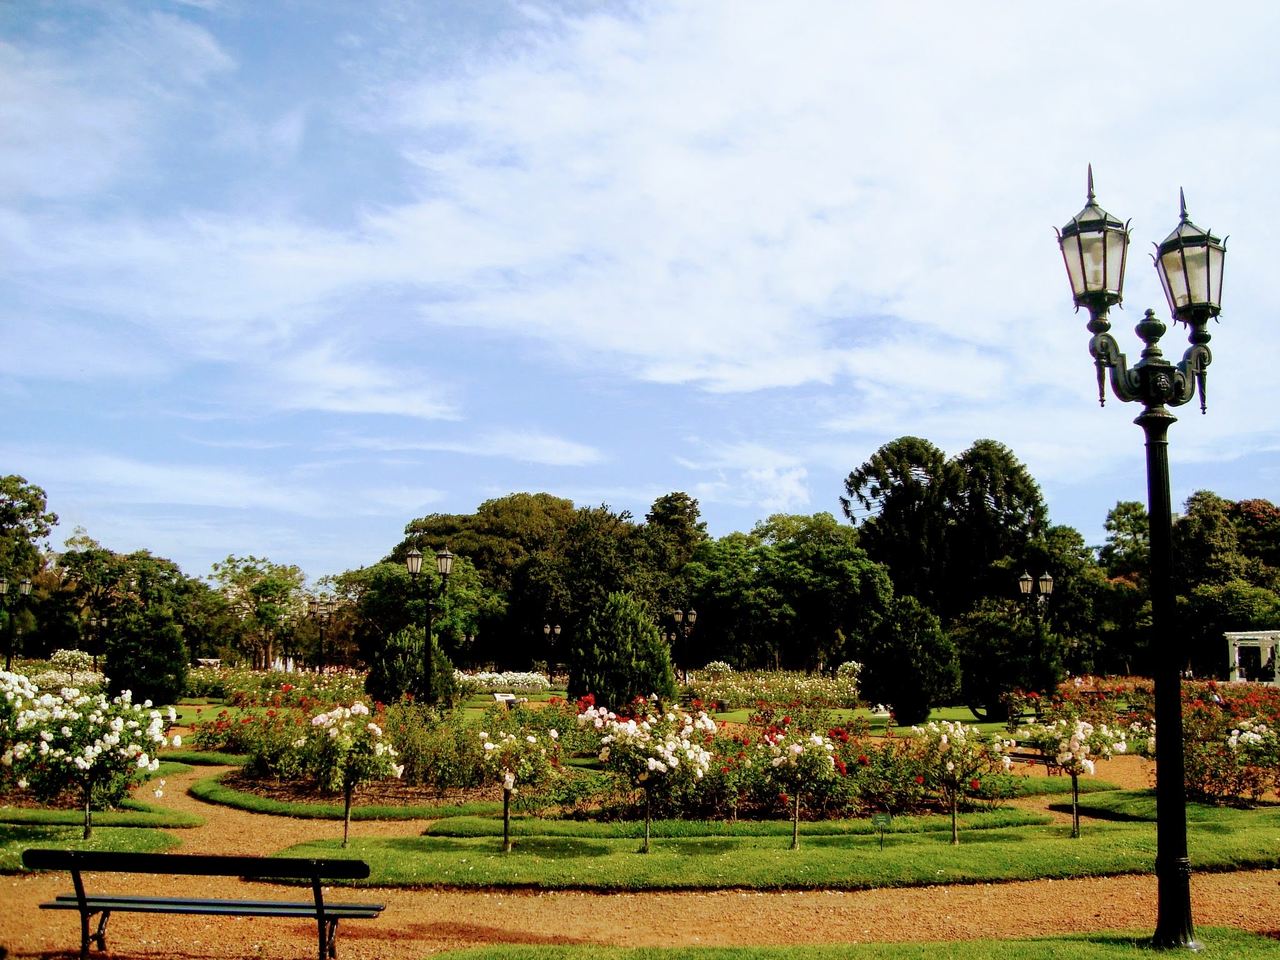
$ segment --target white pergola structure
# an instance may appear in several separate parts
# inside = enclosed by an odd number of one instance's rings
[[[1255,679],[1273,686],[1280,686],[1280,673],[1277,669],[1277,649],[1280,645],[1280,629],[1274,630],[1231,632],[1225,634],[1228,645],[1229,680],[1234,681]],[[1240,651],[1242,649],[1255,648],[1260,651],[1260,662],[1264,674],[1260,677],[1241,676]]]

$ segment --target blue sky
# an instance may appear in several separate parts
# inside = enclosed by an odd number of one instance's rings
[[[1214,330],[1208,417],[1184,406],[1170,436],[1175,506],[1194,490],[1280,499],[1277,355],[1280,133],[1280,6],[1264,2],[994,3],[708,0],[669,3],[176,0],[0,1],[0,469],[44,486],[62,519],[55,546],[79,526],[118,551],[147,547],[198,576],[232,552],[300,564],[313,578],[374,562],[399,540],[406,521],[431,512],[471,512],[482,500],[528,489],[644,514],[655,496],[681,489],[698,498],[713,535],[747,529],[772,512],[838,511],[843,477],[888,439],[922,435],[954,455],[982,436],[1006,442],[1041,482],[1053,517],[1100,543],[1105,512],[1119,499],[1146,499],[1136,406],[1098,403],[1083,316],[1074,314],[1053,232],[1084,204],[1086,163],[1093,162],[1100,203],[1135,229],[1118,339],[1136,361],[1134,325],[1148,305],[1168,314],[1146,251],[1176,225],[1180,185],[1194,221],[1229,237],[1223,320]],[[1180,356],[1186,339],[1172,330],[1165,353]]]

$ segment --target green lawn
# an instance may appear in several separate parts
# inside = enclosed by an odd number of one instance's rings
[[[23,850],[34,847],[47,847],[90,850],[151,852],[167,850],[179,845],[179,841],[158,829],[132,827],[94,826],[92,837],[88,841],[82,840],[82,826],[62,826],[31,824],[12,824],[0,823],[0,874],[22,871],[21,856]]]
[[[948,832],[888,833],[881,850],[878,837],[862,833],[802,835],[799,851],[788,850],[789,837],[783,832],[760,836],[713,833],[697,836],[655,837],[650,855],[639,855],[637,839],[572,832],[517,833],[514,853],[502,855],[498,836],[429,836],[385,839],[360,838],[358,828],[346,852],[336,840],[295,846],[283,852],[292,856],[354,856],[370,861],[373,873],[370,885],[559,888],[605,890],[697,889],[844,889],[1001,881],[1150,872],[1155,856],[1155,827],[1148,821],[1087,822],[1082,839],[1072,840],[1065,824],[963,830],[959,847],[950,845]],[[1280,867],[1280,809],[1224,810],[1204,808],[1209,812],[1192,818],[1188,836],[1192,861],[1197,871]]]
[[[873,944],[730,948],[633,948],[501,945],[435,954],[436,960],[1132,960],[1153,955],[1146,943],[1149,931],[1124,934],[1107,933],[1002,941],[956,941],[940,943]],[[1205,928],[1196,932],[1205,949],[1198,957],[1238,960],[1280,960],[1280,940],[1227,928]]]
[[[328,803],[283,802],[236,790],[224,784],[222,775],[194,782],[189,789],[190,794],[205,801],[257,813],[308,819],[343,819],[343,807],[340,800]],[[468,804],[411,806],[407,805],[383,806],[362,804],[357,791],[351,813],[352,820],[387,820],[426,819],[455,816],[495,814],[501,812],[501,801]]]

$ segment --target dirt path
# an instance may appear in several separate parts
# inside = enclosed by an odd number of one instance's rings
[[[338,946],[342,960],[413,960],[446,949],[507,943],[651,946],[841,943],[1017,937],[1106,929],[1151,930],[1155,915],[1155,880],[1145,876],[852,892],[761,893],[743,892],[626,894],[474,892],[427,890],[379,890],[375,897],[388,905],[381,920],[343,924]],[[109,939],[110,957],[162,960],[232,957],[306,958],[314,955],[314,925],[285,920],[134,917],[113,917]],[[161,804],[204,816],[204,827],[176,832],[184,852],[227,853],[277,849],[290,844],[339,834],[340,824],[265,816],[204,804],[186,794],[186,784],[217,771],[203,767],[192,774],[170,778]],[[71,957],[78,938],[75,915],[37,909],[37,904],[70,887],[64,875],[21,875],[0,878],[0,941],[17,957]],[[1280,936],[1280,870],[1193,876],[1193,909],[1198,926],[1226,925]],[[182,885],[195,896],[297,896],[296,888],[271,891],[230,880],[192,881]],[[1125,786],[1145,786],[1147,773],[1137,758],[1121,758],[1099,771],[1099,776]],[[361,821],[352,827],[362,836],[411,836],[420,833],[428,821]],[[127,880],[131,892],[171,894],[172,879],[143,876]]]

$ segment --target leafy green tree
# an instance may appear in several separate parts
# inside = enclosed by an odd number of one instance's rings
[[[982,438],[948,463],[950,482],[946,503],[951,522],[946,526],[945,579],[939,588],[942,593],[942,613],[951,616],[968,609],[982,596],[1004,596],[1008,588],[1008,562],[1024,559],[1029,545],[1043,538],[1047,528],[1047,512],[1039,486],[1006,445]]]
[[[697,628],[692,637],[691,661],[695,666],[716,660],[728,662],[740,668],[779,663],[781,658],[779,612],[783,603],[774,586],[761,576],[761,563],[770,563],[775,549],[749,534],[736,532],[702,545],[686,568],[684,576],[691,601],[699,612]]]
[[[433,637],[429,639],[424,628],[419,625],[410,625],[390,636],[372,658],[365,686],[366,692],[378,702],[389,704],[408,696],[417,702],[446,708],[453,704],[458,694],[453,665]]]
[[[41,566],[42,541],[47,538],[58,521],[57,515],[47,510],[47,496],[42,488],[15,474],[0,476],[0,574],[14,584],[24,577],[33,577]]]
[[[1208,491],[1197,491],[1186,500],[1184,514],[1175,521],[1173,533],[1174,549],[1173,561],[1175,581],[1184,592],[1205,584],[1225,584],[1236,579],[1254,583],[1256,571],[1241,548],[1240,533],[1234,503]]]
[[[947,621],[972,607],[980,598],[1006,595],[1008,568],[1023,561],[1029,544],[1044,536],[1048,517],[1038,485],[1006,446],[992,440],[979,440],[951,461],[929,441],[914,437],[901,437],[883,446],[847,477],[842,502],[846,516],[858,526],[860,541],[872,559],[887,566],[897,595],[913,595]]]
[[[254,666],[265,667],[275,660],[277,635],[285,628],[290,617],[296,615],[303,607],[304,574],[297,566],[274,563],[268,559],[251,556],[239,557],[232,555],[213,565],[212,579],[243,627],[243,637]]]
[[[905,725],[917,724],[926,721],[932,708],[951,702],[960,689],[960,668],[955,646],[943,630],[937,617],[912,596],[895,598],[886,617],[867,643],[862,654],[863,670],[860,680],[862,696],[869,701],[892,705],[897,723]]]
[[[845,481],[845,495],[840,498],[845,516],[857,525],[861,544],[872,558],[888,567],[896,595],[913,595],[934,610],[941,609],[938,591],[947,574],[947,533],[951,478],[944,453],[926,439],[904,436],[882,446],[861,466],[849,474]]]
[[[1228,668],[1225,632],[1280,628],[1280,593],[1240,580],[1234,580],[1221,584],[1200,584],[1179,604],[1188,630],[1187,664],[1197,676],[1224,677]]]
[[[762,575],[782,604],[778,611],[778,662],[787,668],[816,669],[853,657],[865,639],[880,625],[891,596],[891,584],[884,567],[870,560],[859,545],[857,532],[826,512],[806,517],[776,515],[758,525],[752,533],[762,545],[759,567]]]
[[[131,610],[113,624],[105,650],[105,671],[109,680],[109,691],[113,696],[128,690],[136,701],[149,700],[156,704],[174,704],[183,691],[186,683],[188,655],[179,626],[173,618],[171,609],[164,605],[151,605],[138,610]]]
[[[651,617],[643,605],[628,594],[612,593],[585,623],[571,660],[568,692],[573,698],[593,693],[596,702],[624,712],[634,700],[655,695],[664,700],[674,699],[676,692],[675,678],[669,651]]]
[[[1122,579],[1146,589],[1150,567],[1149,520],[1145,506],[1137,501],[1119,501],[1107,514],[1104,526],[1107,533],[1106,542],[1099,550],[1099,559],[1109,578]]]
[[[961,697],[978,718],[1005,719],[1007,711],[1002,705],[1002,696],[1017,690],[1044,692],[1053,689],[1063,676],[1063,642],[1026,612],[1025,608],[1012,600],[986,600],[953,622],[948,631],[961,660]]]

